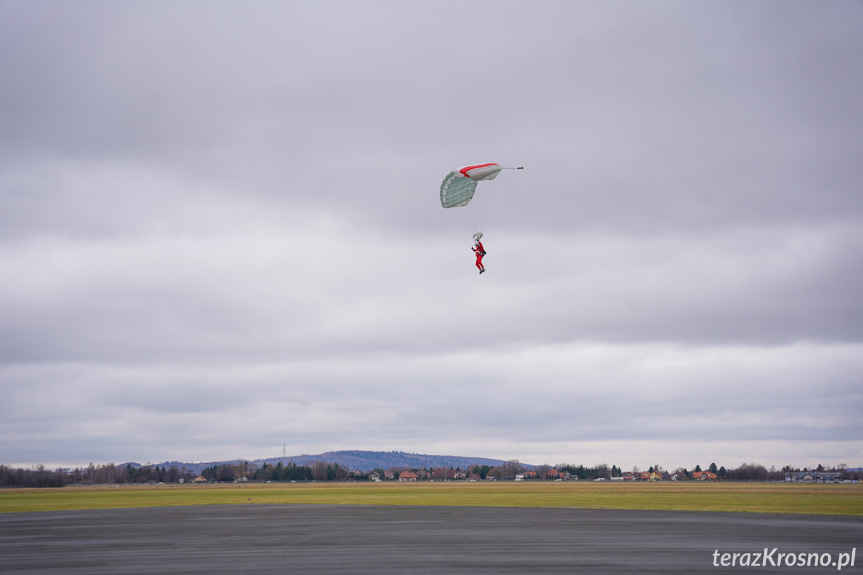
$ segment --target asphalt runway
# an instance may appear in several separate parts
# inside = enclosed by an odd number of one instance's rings
[[[0,573],[53,574],[200,574],[366,573],[370,574],[595,573],[833,573],[843,561],[842,573],[863,573],[863,517],[572,509],[393,506],[247,505],[236,505],[0,514]],[[786,567],[778,553],[815,554],[826,566]],[[749,553],[748,559],[741,555],[733,567],[720,565],[723,553]],[[767,549],[770,558],[754,568],[755,554]]]

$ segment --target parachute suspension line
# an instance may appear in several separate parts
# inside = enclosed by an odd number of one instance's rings
[[[482,233],[488,220],[493,210],[499,202],[495,197],[499,194],[496,190],[498,181],[496,178],[488,182],[483,182],[481,186],[477,189],[478,192],[475,197],[479,199],[475,214],[476,226],[476,231]],[[524,170],[523,166],[517,167],[501,167],[501,169],[508,170]]]
[[[495,198],[496,193],[497,179],[495,179],[490,182],[486,182],[483,187],[485,188],[481,194],[487,197],[482,198],[482,204],[479,206],[480,210],[478,213],[478,228],[476,231],[481,232],[483,231],[491,213],[492,209],[496,203]]]
[[[476,202],[479,194],[475,194],[474,197],[470,203],[466,205],[452,208],[452,210],[459,214],[457,217],[460,221],[464,232],[471,234],[477,232],[477,217],[479,204]]]
[[[472,203],[465,206],[451,208],[458,214],[458,218],[461,222],[463,230],[472,233],[475,231],[475,219],[474,215],[476,210],[476,206],[471,205]]]
[[[440,188],[440,196],[442,208],[456,208],[457,211],[464,210],[459,218],[469,227],[472,234],[481,235],[493,208],[499,202],[495,199],[497,183],[496,176],[502,170],[520,170],[524,167],[504,167],[494,163],[487,163],[465,166],[451,171],[444,179]]]
[[[482,232],[482,214],[486,211],[487,193],[488,182],[478,182],[474,196],[471,202],[467,207],[469,211],[470,225],[470,233]]]
[[[487,182],[482,181],[477,183],[477,189],[474,197],[477,201],[472,211],[472,225],[474,229],[471,230],[471,233],[482,231],[481,229],[482,221],[482,215],[484,212],[487,200],[486,193]]]

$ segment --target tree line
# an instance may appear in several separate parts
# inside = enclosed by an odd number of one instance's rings
[[[401,472],[410,471],[417,475],[418,480],[511,480],[521,476],[529,480],[547,480],[563,478],[585,481],[619,478],[627,473],[615,465],[600,464],[590,467],[565,463],[554,466],[544,465],[526,467],[514,459],[497,466],[477,465],[463,470],[459,468],[416,468],[402,467],[387,469],[376,469],[367,473],[349,469],[338,464],[318,461],[307,465],[265,463],[260,466],[247,462],[219,464],[203,469],[199,475],[209,482],[260,482],[367,481],[373,478],[397,480]],[[194,482],[199,476],[185,467],[141,466],[105,464],[96,465],[92,464],[85,468],[50,470],[41,465],[26,469],[0,465],[0,488],[17,487],[61,487],[73,485],[179,483]],[[733,481],[784,481],[786,473],[802,471],[832,471],[841,473],[842,479],[863,480],[863,473],[849,469],[844,463],[830,469],[820,465],[812,469],[789,466],[768,469],[757,463],[745,463],[731,470],[712,462],[706,469],[717,475],[718,480]],[[678,480],[693,479],[693,473],[703,471],[699,464],[691,470],[680,467],[669,473],[657,464],[646,469],[650,473],[656,472],[667,478],[676,475]],[[638,475],[642,470],[634,466],[631,472]]]
[[[130,464],[118,466],[113,464],[95,465],[91,463],[87,468],[81,468],[48,470],[42,464],[28,469],[16,468],[0,465],[0,487],[62,487],[72,485],[175,483],[192,481],[196,476],[185,467],[134,466]]]

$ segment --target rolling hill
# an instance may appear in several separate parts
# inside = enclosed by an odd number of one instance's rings
[[[397,451],[378,451],[346,450],[344,451],[332,451],[316,454],[307,454],[252,460],[236,460],[190,463],[173,461],[156,464],[160,467],[185,467],[195,473],[199,473],[205,468],[223,464],[235,464],[245,461],[260,466],[265,463],[275,465],[280,462],[284,465],[291,463],[298,465],[307,465],[319,461],[361,471],[365,473],[377,469],[385,469],[401,467],[410,468],[433,468],[446,467],[466,469],[478,465],[498,466],[505,462],[504,460],[479,457],[422,454]],[[527,468],[533,467],[522,463]]]

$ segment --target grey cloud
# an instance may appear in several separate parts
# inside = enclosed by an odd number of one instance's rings
[[[17,447],[0,452],[0,461],[17,462],[135,458],[256,457],[265,446],[290,441],[301,451],[354,448],[466,450],[479,455],[560,460],[600,455],[636,459],[647,448],[673,459],[691,457],[697,443],[723,454],[790,454],[787,436],[806,448],[800,458],[855,457],[853,414],[860,407],[854,355],[861,340],[861,167],[861,9],[857,4],[628,2],[611,5],[559,2],[312,3],[152,3],[137,5],[95,1],[72,5],[0,3],[0,261],[6,280],[0,286],[0,387],[8,398],[2,431]],[[460,213],[439,208],[437,188],[449,169],[478,160],[526,168],[499,176],[486,237],[488,275],[477,277]],[[668,355],[696,358],[690,367],[661,365]],[[625,424],[662,421],[643,435]]]

